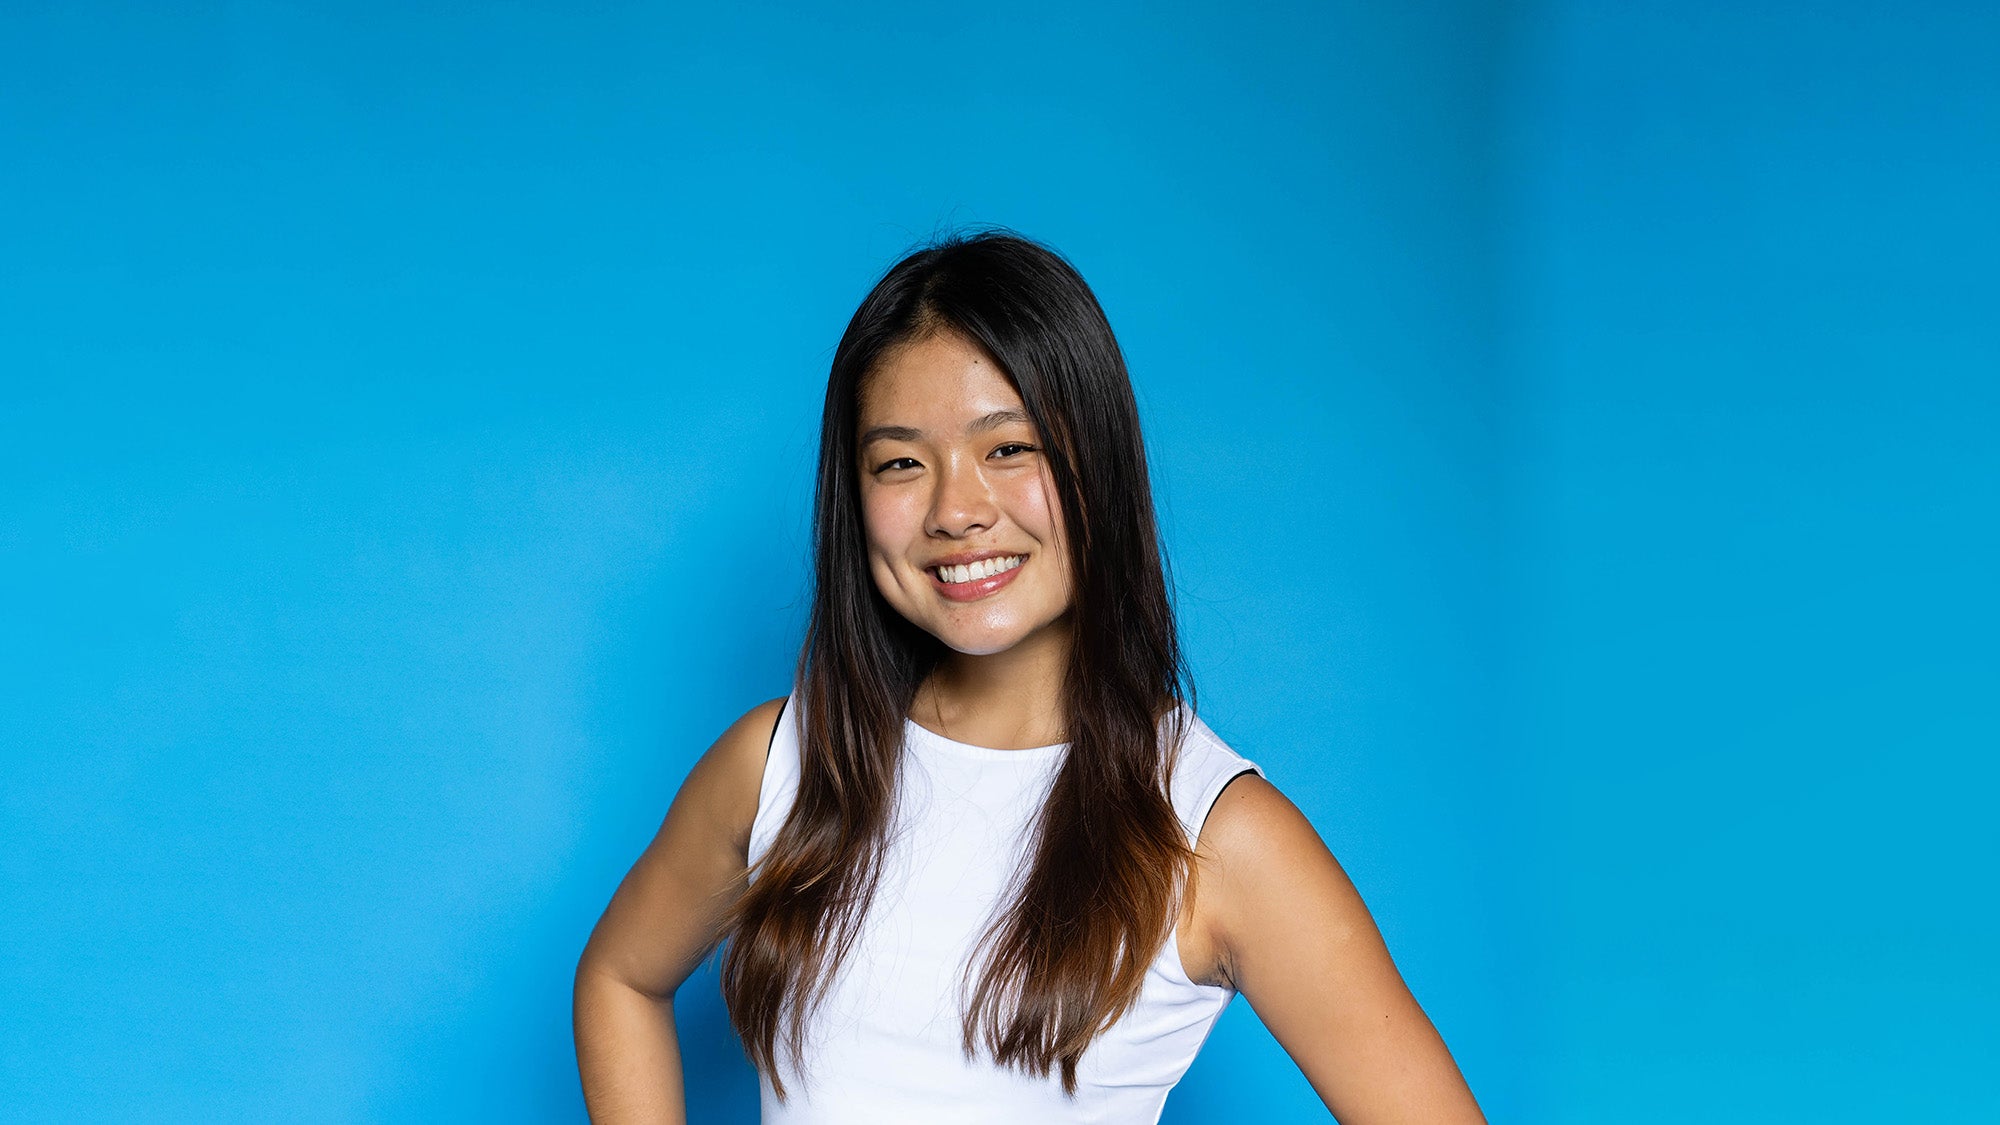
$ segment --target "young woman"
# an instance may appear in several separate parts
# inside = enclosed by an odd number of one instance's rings
[[[1484,1121],[1444,1044],[1403,983],[1357,891],[1300,812],[1194,715],[1156,531],[1137,413],[1121,352],[1084,280],[1053,251],[1007,233],[950,238],[899,261],[864,299],[835,352],[825,401],[815,509],[815,595],[793,692],[749,711],[694,766],[653,841],[617,890],[577,966],[574,1025],[586,1103],[596,1122],[680,1122],[685,1111],[671,997],[693,968],[722,941],[724,999],[762,1084],[764,1122],[1152,1122],[1232,994],[1240,991],[1345,1125]]]

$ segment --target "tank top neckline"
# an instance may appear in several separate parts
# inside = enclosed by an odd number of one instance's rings
[[[1044,763],[1056,757],[1068,747],[1067,742],[1038,747],[1015,749],[995,749],[962,742],[948,738],[906,717],[905,728],[908,740],[929,749],[964,758],[993,762]]]

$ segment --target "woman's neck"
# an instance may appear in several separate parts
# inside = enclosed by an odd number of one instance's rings
[[[977,656],[950,651],[918,689],[909,716],[921,725],[956,741],[997,749],[1023,749],[1056,744],[1067,740],[1063,719],[1063,685],[1068,666],[1070,639],[1066,630],[1046,628],[1004,652]]]

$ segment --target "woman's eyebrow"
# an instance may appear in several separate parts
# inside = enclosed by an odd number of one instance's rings
[[[1032,421],[1022,410],[1004,409],[989,413],[969,423],[965,428],[966,434],[973,435],[987,432],[1011,424],[1032,425]],[[923,431],[911,427],[894,425],[882,425],[869,428],[862,434],[859,444],[864,447],[874,442],[884,440],[910,442],[920,441],[925,435]]]

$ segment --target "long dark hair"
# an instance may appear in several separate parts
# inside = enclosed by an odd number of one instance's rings
[[[807,1018],[829,989],[873,899],[903,748],[904,724],[919,686],[944,655],[943,643],[909,623],[881,597],[868,570],[856,472],[860,386],[890,348],[950,330],[983,348],[1015,386],[1042,440],[1063,512],[1074,585],[1072,641],[1063,710],[1069,748],[1040,815],[1016,899],[996,917],[969,963],[962,1041],[969,1057],[982,1045],[999,1064],[1044,1076],[1059,1067],[1064,1090],[1074,1094],[1078,1062],[1090,1042],[1129,1009],[1178,915],[1193,857],[1166,788],[1194,691],[1179,646],[1165,559],[1159,545],[1138,415],[1123,356],[1098,301],[1077,271],[1054,250],[1010,232],[991,230],[945,236],[909,254],[887,271],[855,312],[834,354],[824,404],[815,507],[815,582],[809,627],[797,666],[802,744],[797,799],[727,922],[721,983],[730,1015],[750,1057],[783,1098],[778,1046],[802,1060]]]

